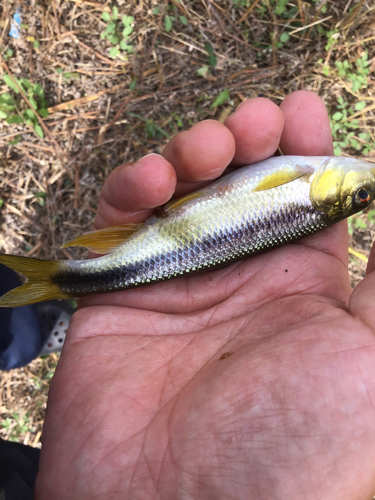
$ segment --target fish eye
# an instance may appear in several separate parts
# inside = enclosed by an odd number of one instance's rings
[[[358,204],[363,204],[369,202],[371,198],[371,194],[365,189],[364,190],[363,188],[358,190],[355,196],[355,202]]]

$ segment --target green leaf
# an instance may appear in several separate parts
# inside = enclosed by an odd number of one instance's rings
[[[34,84],[33,87],[33,93],[38,96],[41,97],[45,96],[44,95],[44,91],[41,85],[39,84]]]
[[[370,223],[373,223],[375,216],[375,210],[371,210],[367,213],[367,217]]]
[[[204,46],[209,55],[208,62],[209,65],[213,67],[215,67],[217,63],[216,56],[215,58],[214,52],[212,47],[209,43],[205,42]]]
[[[334,134],[340,130],[341,126],[341,124],[337,123],[331,121],[330,126],[331,124],[331,128]]]
[[[65,80],[78,79],[79,79],[79,73],[75,72],[68,72],[64,74],[63,77]]]
[[[39,109],[38,108],[38,104],[36,100],[32,97],[29,97],[29,101],[31,105],[32,105],[35,110]]]
[[[116,29],[116,25],[115,23],[111,21],[108,25],[105,32],[106,34],[110,34],[115,33]]]
[[[35,114],[31,109],[28,109],[24,111],[23,115],[24,117],[29,119],[34,120],[36,119],[36,115]]]
[[[276,15],[280,15],[284,13],[285,10],[289,0],[278,0],[277,5],[274,11]]]
[[[33,85],[29,80],[25,78],[21,78],[19,81],[24,89],[27,91],[31,89],[32,89]]]
[[[21,124],[25,121],[24,120],[21,116],[17,115],[13,115],[6,119],[6,122],[9,124]]]
[[[178,17],[180,18],[179,19],[182,24],[186,26],[188,25],[188,21],[186,17],[182,15]]]
[[[225,103],[230,97],[230,95],[228,89],[224,89],[223,91],[219,93],[219,94],[212,104],[211,103],[210,109],[216,108],[217,107]]]
[[[102,18],[105,22],[109,22],[111,19],[111,17],[109,13],[107,12],[103,12],[102,14]]]
[[[128,25],[129,26],[126,26],[122,32],[122,34],[124,38],[128,38],[128,36],[132,33],[133,29],[132,26]]]
[[[216,59],[215,55],[210,55],[208,58],[208,62],[209,66],[214,67],[215,67],[217,63],[217,59]]]
[[[280,35],[280,42],[285,43],[288,41],[290,37],[288,33],[285,32]]]
[[[8,116],[10,114],[4,111],[0,110],[0,119],[6,119]]]
[[[334,146],[334,155],[336,156],[340,156],[342,151],[340,147],[338,146]]]
[[[110,57],[115,58],[120,52],[118,48],[116,47],[112,47],[109,52],[110,56]]]
[[[361,229],[366,229],[367,227],[366,223],[361,219],[360,218],[356,218],[355,223],[355,227]]]
[[[343,113],[339,112],[337,112],[333,114],[332,119],[336,121],[342,120],[340,119],[343,117]]]
[[[118,9],[115,5],[112,10],[112,18],[113,20],[117,20],[118,18]]]
[[[6,85],[18,94],[19,92],[19,91],[15,84],[9,75],[5,74],[7,75],[3,75],[3,79]],[[14,77],[14,80],[16,80],[18,84],[19,86],[20,84],[16,77]]]
[[[360,101],[355,104],[355,109],[358,111],[363,110],[366,106],[366,101]]]
[[[197,74],[202,77],[206,77],[209,73],[209,69],[208,66],[204,66],[202,67],[197,70]]]
[[[16,106],[5,103],[0,103],[0,110],[8,113],[13,112],[15,109],[15,107]]]
[[[47,108],[42,108],[38,110],[40,116],[44,118],[45,117],[49,116],[49,112]]]
[[[15,105],[16,103],[15,99],[8,93],[6,92],[0,96],[0,103],[2,103],[10,105]]]
[[[38,123],[34,125],[34,130],[37,135],[42,138],[44,137],[43,130],[39,123]]]
[[[361,140],[367,141],[370,140],[370,136],[368,132],[361,132],[363,133],[359,133],[358,136]]]
[[[122,18],[122,22],[124,25],[125,26],[130,26],[133,22],[134,24],[134,18],[135,17],[131,16],[124,15]]]
[[[152,10],[152,12],[155,16],[156,15],[160,14],[160,7],[158,6],[156,7]]]
[[[137,84],[136,80],[132,80],[132,81],[129,87],[131,91],[132,90],[135,90]]]
[[[122,40],[120,43],[120,47],[123,51],[124,50],[128,52],[132,52],[133,51],[133,47],[131,45],[127,44],[125,40]]]
[[[173,24],[174,18],[171,16],[167,16],[169,15],[165,16],[164,21],[165,30],[168,32],[171,31]]]
[[[13,56],[14,55],[14,51],[10,48],[8,48],[6,52],[6,53],[3,54],[4,59],[7,60]]]
[[[212,47],[209,43],[205,42],[204,46],[206,51],[207,51],[209,55],[214,55],[214,52]]]
[[[356,92],[361,89],[362,85],[362,84],[359,80],[355,80],[354,82],[353,80],[352,88],[353,92]]]
[[[56,67],[56,71],[58,74],[62,74],[63,72],[63,68],[59,67],[57,69]]]
[[[33,47],[35,48],[39,48],[40,44],[40,42],[36,40],[34,40],[33,43]]]
[[[114,35],[110,35],[112,36],[108,36],[108,39],[113,45],[117,45],[119,41],[118,37]]]

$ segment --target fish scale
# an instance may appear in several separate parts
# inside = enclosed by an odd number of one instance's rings
[[[124,289],[171,278],[173,276],[215,268],[252,254],[256,254],[315,231],[327,225],[325,214],[312,207],[309,195],[309,184],[305,181],[298,180],[269,191],[252,192],[258,181],[258,178],[248,178],[236,183],[222,196],[207,190],[200,202],[194,201],[169,216],[169,221],[155,217],[150,218],[146,227],[137,233],[120,248],[111,254],[91,261],[81,262],[77,264],[82,273],[79,278],[75,279],[75,269],[70,266],[56,280],[56,284],[64,291],[78,295],[89,292],[99,293],[107,291]],[[94,284],[91,276],[96,276]]]
[[[272,249],[310,234],[341,220],[367,207],[375,197],[375,167],[370,163],[352,158],[284,156],[269,159],[234,171],[200,190],[181,199],[172,201],[141,225],[116,226],[76,238],[63,246],[80,245],[108,254],[94,259],[79,261],[47,261],[11,255],[0,255],[0,262],[26,276],[26,283],[0,297],[0,307],[12,307],[50,299],[74,297],[128,289],[183,275],[221,267],[234,261]]]

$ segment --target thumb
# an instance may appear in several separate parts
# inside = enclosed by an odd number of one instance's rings
[[[349,308],[352,315],[360,317],[365,324],[370,327],[373,332],[375,332],[375,243],[372,247],[369,258],[367,268],[367,275],[358,286],[354,289],[349,302]]]
[[[367,273],[368,276],[371,272],[375,271],[375,242],[374,245],[372,247],[368,261],[366,273]]]

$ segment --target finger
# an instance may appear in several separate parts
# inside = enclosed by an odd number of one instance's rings
[[[284,116],[285,121],[280,143],[280,148],[284,154],[314,156],[333,155],[333,146],[328,114],[323,101],[313,92],[304,90],[295,92],[286,97],[280,106]],[[347,255],[348,235],[346,222],[342,222],[321,232],[304,238],[298,243],[327,254],[333,255],[339,259],[347,269],[348,253]]]
[[[374,319],[375,311],[375,274],[373,270],[370,273],[368,268],[366,277],[356,286],[350,298],[349,307],[352,314],[356,317],[360,317],[365,324],[370,327],[371,331],[375,333]]]
[[[131,222],[138,222],[142,221],[151,214],[150,210],[167,202],[173,194],[176,184],[176,173],[171,164],[158,154],[151,154],[144,157],[135,164],[127,164],[117,167],[109,176],[102,189],[94,226],[97,229],[108,226]]]
[[[368,261],[367,265],[366,274],[370,274],[371,272],[375,271],[375,243],[374,243],[371,250]]]
[[[329,155],[333,155],[333,143],[328,114],[325,106],[322,100],[315,93],[305,90],[301,90],[293,93],[286,97],[280,106],[285,122],[280,142],[280,148],[284,154],[318,156]]]
[[[375,243],[371,250],[367,266],[366,276],[355,288],[351,296],[349,306],[352,314],[361,318],[366,325],[370,327],[373,333],[375,333],[374,319],[375,309]]]
[[[236,152],[233,160],[233,164],[242,166],[247,164],[265,159],[273,155],[278,147],[284,123],[284,117],[278,106],[271,101],[265,98],[254,98],[242,103],[233,114],[226,119],[225,125],[232,133],[236,142]]]
[[[169,142],[162,153],[163,157],[173,165],[176,171],[179,182],[197,182],[211,180],[220,176],[232,160],[235,152],[235,142],[233,137],[229,130],[221,123],[213,120],[205,120],[194,125],[191,129],[180,133]]]

